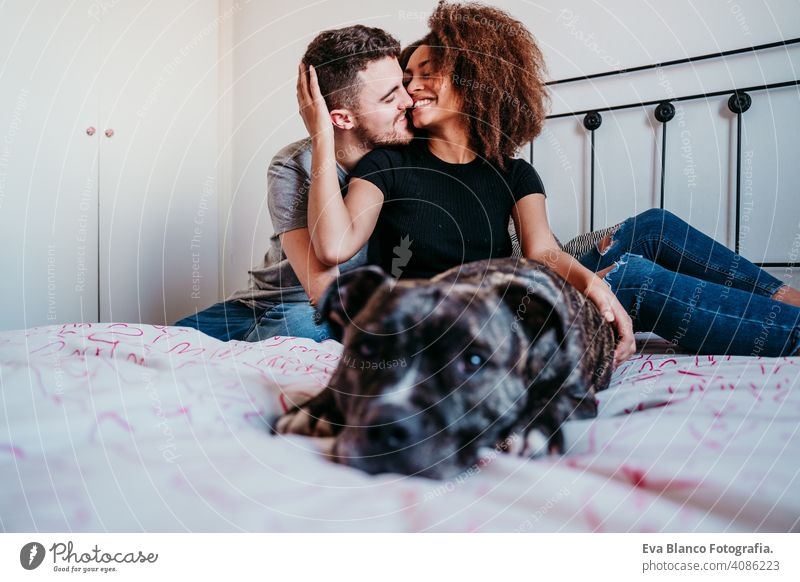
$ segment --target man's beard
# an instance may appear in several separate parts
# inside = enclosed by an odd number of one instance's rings
[[[364,145],[366,149],[372,149],[383,146],[404,145],[408,144],[413,138],[413,134],[410,130],[410,120],[407,123],[407,129],[399,132],[396,128],[396,124],[392,126],[391,130],[382,132],[377,132],[368,127],[361,125],[357,125],[354,129],[358,141]]]

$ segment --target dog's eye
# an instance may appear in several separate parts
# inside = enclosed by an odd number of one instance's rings
[[[463,361],[464,371],[471,374],[476,372],[482,368],[486,361],[482,355],[473,351],[468,351],[464,353]]]

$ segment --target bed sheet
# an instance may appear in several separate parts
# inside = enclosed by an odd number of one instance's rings
[[[298,436],[272,437],[266,422],[290,402],[319,391],[337,364],[341,344],[280,337],[258,343],[220,342],[191,329],[118,323],[51,326],[0,334],[0,472],[0,528],[5,531],[376,531],[399,532],[422,531],[797,531],[800,514],[799,358],[725,357],[638,353],[614,372],[610,388],[600,394],[599,418],[568,423],[564,429],[570,449],[564,457],[527,460],[487,451],[483,461],[454,480],[440,481],[391,475],[372,476],[324,460],[319,441]]]

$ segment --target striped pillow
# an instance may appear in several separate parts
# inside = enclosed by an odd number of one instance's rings
[[[554,235],[556,241],[561,249],[577,259],[593,248],[601,239],[617,230],[621,223],[609,227],[579,235],[564,244]],[[512,257],[522,257],[522,252],[514,225],[513,220],[509,220],[509,228],[508,228],[512,243]]]

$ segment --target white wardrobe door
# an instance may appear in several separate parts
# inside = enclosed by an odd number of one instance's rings
[[[218,26],[221,18],[216,0],[172,0],[168,2],[118,2],[103,13],[100,174],[100,272],[101,320],[168,324],[189,313],[196,306],[204,307],[218,300],[217,179]]]
[[[97,20],[91,17],[89,1],[46,0],[39,2],[6,2],[0,5],[0,249],[0,329],[7,330],[54,323],[98,321],[97,272],[97,135],[87,135],[87,128],[97,125],[97,94],[95,86],[98,57]]]

